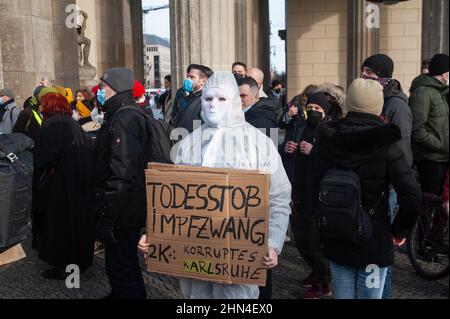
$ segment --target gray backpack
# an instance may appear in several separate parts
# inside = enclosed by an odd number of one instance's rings
[[[22,134],[0,134],[0,250],[10,247],[26,239],[30,229],[32,194],[33,166],[33,156],[30,151],[34,146],[33,141],[29,138]]]

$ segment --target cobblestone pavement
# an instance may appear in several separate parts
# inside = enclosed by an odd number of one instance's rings
[[[0,299],[95,299],[106,296],[109,292],[109,286],[105,272],[103,254],[95,256],[94,266],[81,276],[81,289],[67,289],[64,282],[48,281],[41,277],[40,273],[49,267],[37,258],[37,253],[31,249],[29,243],[25,243],[24,248],[28,256],[27,258],[9,266],[0,267]],[[449,299],[449,278],[440,281],[429,282],[417,276],[411,266],[406,255],[399,251],[394,269],[394,299]],[[274,271],[274,298],[279,299],[300,299],[304,290],[299,286],[299,282],[306,277],[309,271],[307,266],[291,243],[287,243],[280,261],[280,266]],[[177,299],[182,297],[176,279],[161,275],[144,273],[149,298],[156,299]]]

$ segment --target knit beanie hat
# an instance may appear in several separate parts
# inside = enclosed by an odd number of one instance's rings
[[[430,71],[429,75],[432,76],[442,75],[443,74],[449,72],[449,56],[445,54],[436,54],[432,59],[430,63],[429,70]]]
[[[378,77],[383,78],[391,78],[393,77],[394,69],[394,63],[392,59],[388,56],[383,54],[376,54],[366,59],[362,66],[362,67],[366,67],[371,69],[372,71],[376,73]]]
[[[102,75],[101,80],[108,85],[115,91],[119,93],[126,91],[132,91],[135,85],[135,81],[133,71],[127,68],[114,68],[107,71]]]
[[[310,95],[307,100],[306,106],[308,106],[310,104],[315,104],[320,106],[325,112],[325,114],[327,114],[330,108],[330,106],[329,101],[326,95],[322,92],[317,92]]]
[[[45,87],[41,89],[38,96],[38,101],[40,102],[45,95],[48,94],[52,93],[61,94],[56,88],[50,87]]]
[[[140,82],[136,80],[135,83],[133,90],[133,97],[135,98],[139,98],[144,95],[146,91],[145,92],[145,87]]]
[[[357,79],[353,81],[348,90],[346,104],[347,112],[366,113],[372,114],[377,116],[381,115],[383,111],[384,99],[383,86],[376,81],[363,79]]]

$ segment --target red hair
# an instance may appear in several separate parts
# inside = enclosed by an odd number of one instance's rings
[[[41,99],[42,111],[44,118],[48,118],[57,115],[65,115],[72,116],[72,110],[67,99],[60,94],[54,93],[47,94]]]

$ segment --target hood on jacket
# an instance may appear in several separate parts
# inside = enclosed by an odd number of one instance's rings
[[[207,92],[208,90],[213,88],[220,89],[226,92],[226,94],[231,104],[231,107],[228,113],[225,123],[220,123],[222,128],[226,127],[230,127],[238,125],[245,123],[244,113],[242,109],[242,102],[240,98],[239,89],[237,83],[233,74],[228,72],[218,71],[211,76],[208,80],[204,89],[203,88],[203,92]],[[203,119],[208,126],[208,120],[203,110],[202,109],[201,115]],[[202,96],[202,105],[204,102],[205,93]]]
[[[346,118],[338,122],[326,122],[320,125],[318,129],[318,144],[321,151],[329,160],[338,165],[347,168],[356,168],[372,157],[377,152],[397,142],[401,139],[401,133],[399,128],[393,124],[386,124],[379,118],[371,114],[359,113],[349,113]]]
[[[408,98],[406,95],[403,91],[402,87],[400,82],[394,79],[384,88],[384,97],[385,101],[393,97],[396,97],[402,99],[407,105],[409,102]]]
[[[336,104],[338,106],[342,109],[344,109],[345,102],[346,98],[346,94],[345,93],[342,89],[335,85],[331,83],[325,83],[320,85],[319,85],[316,91],[314,92],[322,92],[332,97]]]
[[[428,75],[419,75],[412,83],[411,88],[411,92],[414,92],[417,88],[422,87],[427,87],[434,88],[444,93],[448,92],[449,88],[443,83],[433,77],[432,77]]]

